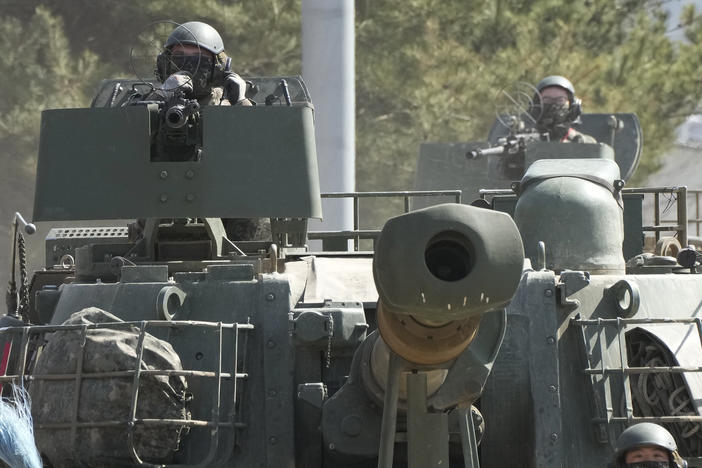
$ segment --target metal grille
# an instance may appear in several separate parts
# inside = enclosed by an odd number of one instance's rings
[[[74,238],[114,237],[128,237],[128,227],[83,227],[81,228],[54,228],[49,231],[48,239]]]
[[[83,325],[33,326],[0,329],[0,351],[11,349],[9,360],[14,363],[15,373],[0,376],[0,384],[11,382],[17,385],[29,385],[36,380],[73,380],[75,384],[71,421],[51,424],[36,424],[35,429],[70,429],[73,443],[78,443],[78,429],[105,427],[123,427],[127,430],[128,449],[135,464],[139,466],[158,466],[143,461],[135,449],[134,432],[136,426],[170,426],[194,428],[202,428],[209,431],[210,448],[202,462],[188,466],[206,467],[226,460],[214,460],[218,452],[219,432],[223,429],[233,430],[234,434],[226,439],[228,446],[219,450],[223,458],[229,456],[235,443],[235,429],[243,429],[245,425],[241,418],[238,404],[243,387],[241,381],[247,378],[246,367],[247,332],[255,328],[252,324],[188,321],[137,321]],[[84,342],[89,330],[98,328],[127,329],[133,330],[135,326],[139,331],[136,353],[137,357],[135,368],[120,371],[93,373],[83,372],[83,361],[86,357],[84,351],[78,355],[76,372],[71,374],[32,375],[31,371],[44,340],[44,334],[79,330]],[[136,417],[139,398],[140,377],[147,375],[180,376],[190,379],[206,379],[215,382],[211,387],[212,415],[210,419],[145,419]],[[151,370],[141,369],[140,365],[144,350],[144,340],[146,332],[164,328],[176,330],[185,328],[213,332],[217,339],[207,344],[215,349],[217,358],[213,369],[201,370],[189,369],[177,370],[155,369]],[[78,420],[78,412],[81,402],[81,382],[85,379],[106,379],[110,378],[133,379],[128,420],[108,420],[84,422]],[[232,347],[231,366],[223,370],[223,341],[231,339]],[[222,395],[222,385],[225,380],[232,381],[232,394]],[[229,414],[221,414],[224,404],[230,408]],[[207,398],[207,395],[198,395],[197,398]],[[18,353],[17,359],[12,357]],[[227,403],[224,398],[230,399]]]
[[[651,334],[637,326],[656,324],[685,324],[693,326],[702,345],[702,319],[696,318],[680,319],[634,319],[617,318],[611,319],[572,320],[571,324],[580,328],[586,361],[584,373],[590,376],[591,384],[595,394],[595,414],[592,421],[602,442],[613,441],[624,426],[642,422],[651,422],[665,425],[675,437],[682,455],[698,467],[702,462],[702,416],[698,415],[693,405],[693,401],[684,379],[684,374],[702,372],[702,367],[680,366],[665,346],[653,339]]]

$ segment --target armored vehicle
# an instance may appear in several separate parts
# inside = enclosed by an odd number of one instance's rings
[[[13,387],[24,386],[31,396],[36,444],[48,466],[111,466],[372,467],[479,466],[478,442],[486,425],[476,406],[506,330],[506,308],[521,279],[524,255],[520,234],[509,215],[453,202],[405,213],[389,220],[382,231],[308,232],[307,219],[322,217],[315,151],[313,107],[303,81],[298,77],[249,78],[253,106],[197,106],[177,88],[159,100],[132,99],[136,93],[146,97],[159,84],[130,80],[106,80],[90,108],[46,110],[42,118],[33,222],[70,221],[74,227],[52,229],[46,239],[46,268],[28,274],[22,230],[35,230],[18,214],[14,222],[17,257],[8,297],[8,312],[0,324],[0,345],[3,352],[0,382],[7,397]],[[309,252],[309,238],[354,245],[354,251]],[[443,194],[425,191],[396,194],[338,194],[358,201],[365,197],[398,196],[406,200]],[[122,227],[81,227],[81,220],[135,220]],[[243,223],[265,227],[252,236],[235,229]],[[459,190],[450,192],[460,202]]]
[[[700,439],[701,358],[699,252],[688,244],[699,245],[699,238],[687,232],[690,223],[699,227],[699,220],[687,216],[688,192],[687,187],[628,188],[624,185],[637,166],[643,141],[637,117],[632,114],[584,114],[577,129],[596,138],[597,144],[548,142],[527,131],[518,132],[510,125],[521,116],[499,116],[485,142],[425,144],[421,147],[416,188],[460,189],[478,206],[511,214],[522,236],[527,263],[516,293],[507,309],[507,327],[503,343],[478,404],[487,424],[480,448],[482,467],[518,466],[545,467],[606,466],[611,461],[615,440],[626,427],[642,421],[662,424],[672,433],[689,466],[702,466]],[[644,197],[653,198],[654,215],[646,219],[642,211]]]
[[[593,124],[610,132],[596,146],[525,140],[497,126],[493,143],[461,146],[461,155],[496,143],[500,148],[471,160],[491,170],[507,187],[480,193],[480,207],[448,202],[412,211],[424,198],[448,196],[461,203],[460,190],[334,194],[325,196],[352,197],[356,207],[366,197],[401,196],[408,211],[387,221],[382,231],[360,230],[358,216],[349,232],[308,232],[307,219],[322,217],[315,155],[313,106],[300,77],[249,78],[254,106],[197,106],[176,90],[164,100],[135,100],[128,97],[158,85],[138,81],[105,81],[90,108],[50,110],[43,112],[33,221],[77,223],[73,227],[53,229],[46,239],[46,268],[28,275],[21,226],[28,234],[35,228],[16,216],[13,270],[6,315],[0,321],[0,381],[7,396],[13,386],[25,386],[31,396],[36,443],[48,466],[424,467],[558,467],[603,466],[611,459],[613,442],[626,425],[640,420],[668,424],[692,466],[699,456],[700,340],[698,257],[695,250],[680,248],[678,258],[643,253],[643,231],[674,229],[681,246],[688,246],[684,188],[677,188],[678,217],[673,226],[642,226],[641,191],[623,188],[641,149],[636,116],[617,115],[594,118]],[[81,220],[134,219],[124,227],[81,227]],[[309,251],[309,239],[354,247],[351,251]],[[250,236],[235,227],[246,223],[267,227]]]

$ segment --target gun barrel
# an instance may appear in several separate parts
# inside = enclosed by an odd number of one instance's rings
[[[482,315],[490,311],[503,308],[508,304],[517,288],[523,267],[524,254],[521,237],[512,219],[504,213],[458,204],[444,204],[409,213],[393,218],[387,222],[376,244],[373,266],[374,278],[379,295],[378,314],[378,326],[385,342],[397,353],[409,361],[421,364],[433,364],[447,361],[455,357],[470,343],[476,332]]]
[[[185,106],[180,104],[169,107],[165,114],[165,121],[168,127],[176,129],[183,127],[186,123],[188,118],[188,114],[187,110]]]
[[[499,154],[503,154],[505,151],[505,145],[502,145],[489,148],[478,148],[471,150],[466,153],[466,156],[471,159],[475,159],[481,156],[494,155]]]

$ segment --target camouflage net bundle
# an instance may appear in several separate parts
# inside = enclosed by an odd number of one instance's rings
[[[94,467],[133,464],[129,451],[127,425],[133,388],[133,376],[120,377],[82,378],[78,415],[78,422],[121,421],[120,426],[78,428],[73,441],[70,428],[36,429],[36,443],[41,452],[48,457],[55,468],[73,466]],[[84,352],[82,373],[91,373],[136,370],[139,328],[123,327],[90,329],[82,346],[82,330],[59,331],[47,336],[48,342],[37,360],[33,375],[76,374],[79,355]],[[141,375],[140,379],[136,417],[150,419],[191,419],[186,406],[187,385],[184,377]],[[32,413],[35,424],[70,423],[74,415],[75,380],[39,380],[31,383]],[[134,428],[134,446],[141,459],[153,462],[168,463],[178,448],[184,426],[164,425],[146,425],[137,423]],[[140,364],[142,370],[182,370],[181,360],[170,344],[145,333],[143,358]],[[98,308],[87,308],[72,315],[63,325],[121,322],[119,318]]]

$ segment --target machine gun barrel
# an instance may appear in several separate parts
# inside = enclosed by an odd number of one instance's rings
[[[197,101],[193,100],[191,101],[186,101],[183,103],[178,103],[168,107],[165,113],[165,122],[168,127],[175,129],[182,128],[187,122],[190,116],[197,112],[199,108]]]
[[[443,204],[392,218],[385,225],[376,244],[373,266],[374,280],[379,294],[378,313],[378,327],[385,342],[394,352],[411,362],[430,365],[451,360],[463,351],[475,335],[482,315],[493,310],[503,308],[508,304],[517,288],[523,267],[524,254],[521,237],[512,219],[504,213],[458,204]]]
[[[526,144],[532,141],[548,141],[548,134],[543,134],[536,132],[529,132],[531,133],[511,134],[496,140],[500,145],[488,148],[478,148],[471,150],[466,153],[466,157],[470,159],[475,159],[482,156],[507,154],[511,154],[522,151],[526,148]]]
[[[467,151],[466,156],[470,159],[476,159],[481,156],[494,155],[499,154],[503,154],[506,150],[506,145],[502,145],[489,148],[477,148],[473,150]]]

